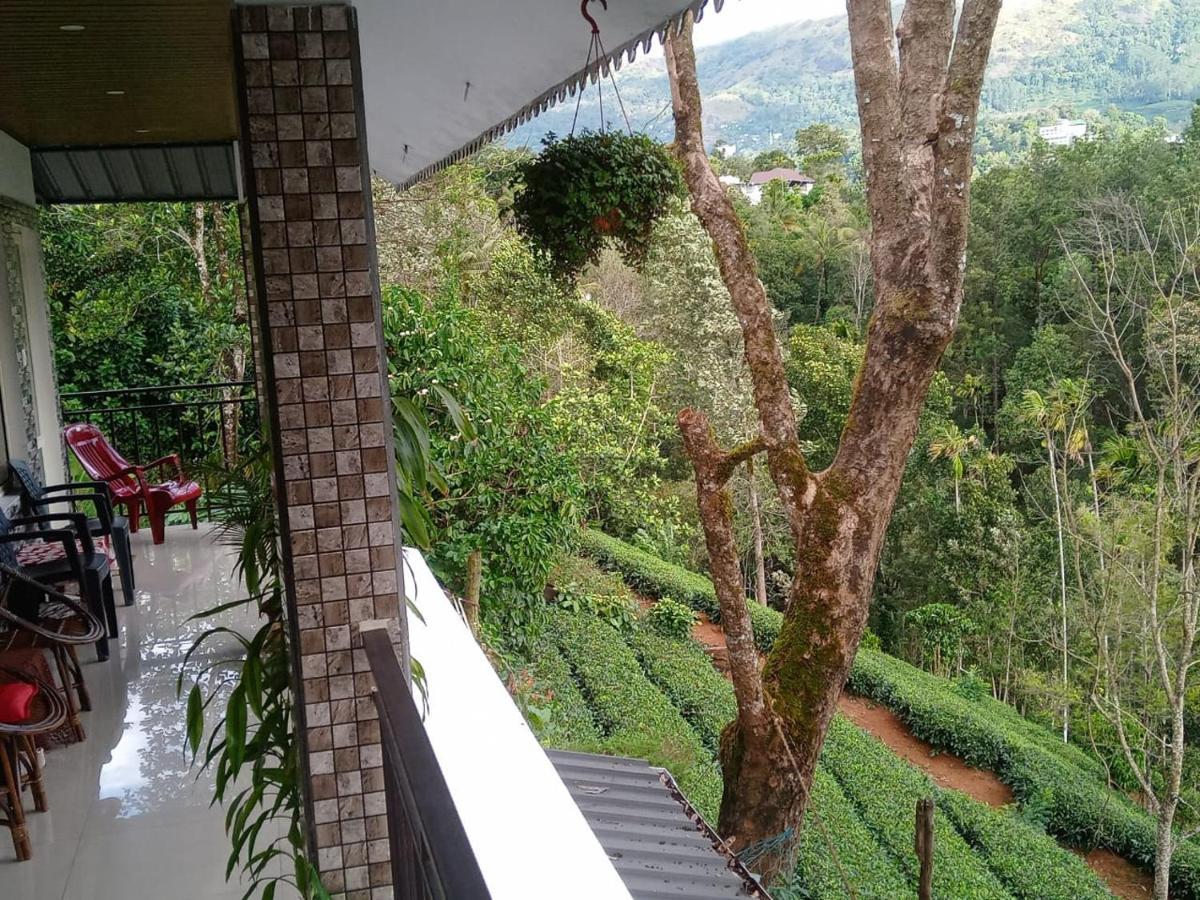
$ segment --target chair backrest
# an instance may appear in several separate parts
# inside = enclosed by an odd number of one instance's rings
[[[98,428],[88,423],[77,423],[66,426],[63,431],[64,440],[90,477],[107,483],[113,496],[118,499],[137,495],[141,490],[140,480],[133,474],[117,475],[121,470],[130,468],[131,464],[114,448]]]
[[[23,496],[23,500],[27,502],[41,499],[43,490],[43,484],[25,460],[9,459],[9,466],[18,483]]]

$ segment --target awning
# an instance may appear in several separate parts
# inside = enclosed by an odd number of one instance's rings
[[[572,97],[582,78],[591,30],[582,17],[578,0],[440,0],[356,0],[360,29],[369,150],[372,166],[381,176],[402,186],[428,176],[443,166],[459,160],[557,102]],[[601,38],[610,58],[631,60],[639,47],[649,48],[653,35],[678,22],[690,7],[698,16],[709,0],[609,0],[607,11],[596,1],[587,7],[601,29]],[[713,0],[712,6],[719,11],[723,0]]]
[[[231,197],[234,167],[230,147],[237,134],[229,0],[5,0],[0,3],[0,129],[35,152],[40,196],[46,202]],[[377,173],[401,186],[462,158],[557,102],[569,101],[586,76],[597,74],[599,61],[583,72],[591,31],[574,0],[352,0],[358,14],[370,160]],[[588,9],[599,25],[608,61],[630,59],[658,33],[677,23],[688,9],[721,8],[720,0],[615,0],[592,0]]]

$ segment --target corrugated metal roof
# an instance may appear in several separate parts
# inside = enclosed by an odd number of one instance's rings
[[[682,796],[669,774],[641,760],[554,750],[547,754],[635,900],[720,900],[749,897],[770,900],[768,895],[754,880]]]
[[[239,195],[236,161],[233,143],[204,143],[86,147],[34,148],[31,152],[36,195],[41,203],[127,202],[191,200],[237,200]]]

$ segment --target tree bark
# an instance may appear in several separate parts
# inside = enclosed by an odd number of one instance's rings
[[[746,464],[746,469],[749,485],[749,497],[751,510],[754,553],[755,577],[755,593],[757,601],[764,605],[768,605],[765,563],[763,526],[756,477],[756,470],[752,457]]]
[[[870,250],[876,297],[865,354],[840,445],[828,470],[810,472],[801,450],[780,349],[772,325],[772,310],[735,210],[710,165],[704,148],[690,13],[664,44],[679,154],[695,213],[709,235],[740,326],[767,460],[795,549],[796,568],[782,629],[759,680],[743,672],[741,686],[735,681],[740,713],[721,738],[725,786],[718,827],[738,851],[773,848],[758,864],[767,880],[788,868],[821,748],[865,626],[880,551],[927,390],[956,325],[961,299],[975,113],[1000,0],[966,0],[955,38],[953,0],[909,0],[900,24],[899,65],[894,50],[889,0],[847,0],[872,231]],[[696,472],[700,510],[725,629],[750,635],[744,592],[737,571],[727,496],[712,474],[720,453],[701,414],[686,409],[679,417],[685,445]]]

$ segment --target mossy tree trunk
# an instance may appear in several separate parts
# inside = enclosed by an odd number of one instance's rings
[[[726,452],[717,446],[706,418],[692,409],[680,413],[679,423],[696,476],[700,511],[724,625],[740,713],[721,739],[725,789],[718,827],[740,852],[748,850],[767,879],[789,868],[794,838],[803,819],[818,756],[866,624],[869,601],[884,536],[929,386],[956,326],[962,293],[972,146],[980,89],[1000,1],[966,0],[956,31],[954,0],[909,0],[894,35],[890,0],[847,0],[871,224],[870,253],[876,297],[864,359],[838,450],[828,469],[810,472],[802,452],[770,306],[739,219],[704,150],[690,15],[665,48],[680,156],[694,211],[709,234],[741,328],[761,434],[752,444]],[[739,572],[727,483],[732,464],[762,449],[795,545],[796,568],[782,630],[760,676]]]

